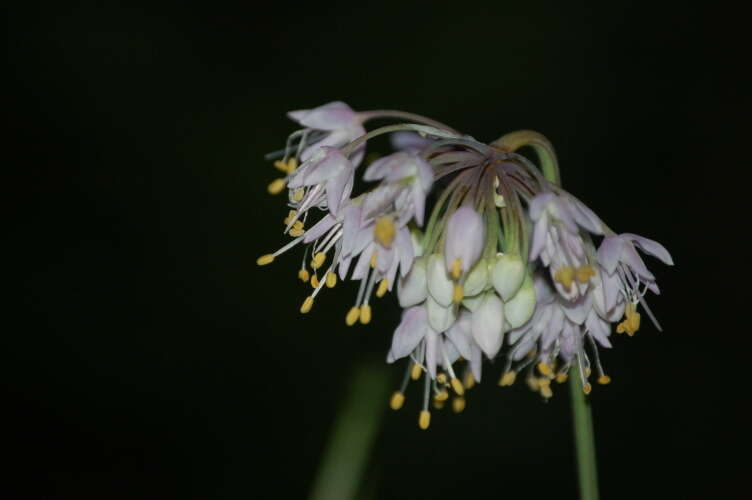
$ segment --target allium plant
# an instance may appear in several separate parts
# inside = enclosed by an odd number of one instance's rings
[[[423,378],[419,427],[430,427],[430,407],[441,408],[453,392],[452,408],[456,413],[465,409],[465,391],[483,379],[483,361],[502,358],[499,385],[508,387],[519,377],[544,398],[553,396],[552,383],[576,378],[578,392],[591,393],[591,378],[601,385],[611,381],[601,363],[598,350],[611,348],[612,324],[616,332],[634,335],[641,325],[641,310],[661,330],[645,299],[646,292],[660,293],[654,275],[648,270],[637,250],[672,266],[669,251],[655,241],[629,233],[616,234],[588,206],[560,187],[557,161],[550,143],[538,133],[527,131],[510,133],[487,145],[433,120],[399,111],[356,112],[340,101],[288,114],[301,128],[290,135],[285,148],[267,156],[284,175],[268,185],[272,195],[287,190],[289,212],[284,220],[284,233],[293,239],[278,250],[258,258],[258,265],[268,264],[294,248],[303,247],[298,278],[313,287],[299,309],[307,314],[325,289],[349,279],[359,283],[352,305],[342,311],[345,324],[370,323],[373,299],[395,290],[402,312],[401,321],[393,332],[386,362],[406,361],[403,384],[392,396],[390,404],[395,411],[403,405],[408,381]],[[368,140],[389,133],[395,152],[363,165]],[[372,119],[391,119],[410,121],[366,131],[365,124]],[[537,153],[540,168],[516,151],[528,145]],[[360,166],[367,190],[353,193],[356,172]]]

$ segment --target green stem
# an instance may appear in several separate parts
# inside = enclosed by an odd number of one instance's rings
[[[569,381],[573,418],[573,425],[576,449],[580,495],[580,500],[598,500],[598,489],[595,444],[591,409],[588,398],[584,393],[579,371],[574,368],[570,371]],[[505,135],[493,142],[490,146],[509,152],[513,152],[522,147],[529,146],[534,149],[539,159],[541,171],[547,180],[559,186],[561,181],[557,159],[552,144],[540,133],[528,130],[522,130]]]
[[[353,375],[348,394],[336,420],[309,498],[313,500],[349,500],[355,498],[376,436],[387,399],[389,377],[384,364],[380,362],[362,364]]]
[[[591,409],[588,398],[584,393],[579,371],[574,368],[570,371],[569,384],[573,414],[573,424],[575,439],[581,500],[598,500],[598,488],[596,458],[594,435]]]

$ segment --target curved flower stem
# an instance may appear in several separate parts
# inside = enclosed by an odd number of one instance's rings
[[[376,436],[387,399],[389,377],[384,364],[379,362],[368,362],[358,366],[352,377],[347,396],[335,422],[310,494],[310,500],[349,500],[355,498]]]
[[[584,393],[579,371],[574,368],[570,371],[569,380],[569,387],[571,398],[579,483],[581,500],[598,500],[598,488],[595,446],[591,407],[587,397]],[[540,166],[544,176],[549,182],[559,186],[561,181],[557,159],[552,144],[540,133],[528,130],[523,130],[504,135],[490,145],[504,152],[512,152],[527,145],[534,149],[540,161]]]
[[[489,145],[505,152],[512,152],[524,146],[529,146],[533,148],[537,155],[540,161],[542,171],[547,180],[557,185],[561,185],[560,171],[559,173],[558,163],[553,146],[547,138],[541,134],[537,132],[529,130],[522,130],[506,134]]]
[[[359,113],[364,122],[373,119],[378,119],[389,118],[400,119],[423,124],[431,126],[439,129],[443,129],[451,132],[457,135],[461,135],[460,132],[445,124],[424,116],[412,113],[396,110],[372,110]]]

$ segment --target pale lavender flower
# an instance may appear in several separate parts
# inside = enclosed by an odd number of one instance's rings
[[[481,379],[483,359],[506,358],[499,385],[511,385],[522,370],[529,386],[545,398],[552,397],[551,381],[563,382],[570,372],[580,378],[585,392],[590,392],[589,373],[594,369],[601,385],[610,381],[601,364],[598,350],[612,347],[611,330],[632,335],[640,326],[640,304],[658,326],[643,297],[648,290],[659,293],[655,278],[639,256],[637,248],[669,265],[674,264],[667,250],[656,242],[630,233],[616,235],[591,209],[554,183],[558,177],[553,151],[542,165],[546,178],[529,160],[514,151],[523,145],[546,145],[545,138],[528,131],[509,134],[488,146],[430,119],[398,111],[355,111],[341,101],[288,114],[304,128],[291,134],[284,149],[268,156],[286,176],[271,183],[268,191],[278,194],[288,187],[288,210],[284,232],[293,239],[276,251],[258,258],[259,265],[268,264],[292,248],[305,247],[297,277],[314,288],[299,309],[309,313],[318,294],[342,281],[359,281],[356,297],[345,317],[346,325],[371,322],[371,300],[393,290],[395,283],[403,317],[392,336],[387,363],[408,360],[401,388],[393,394],[390,406],[398,410],[404,403],[408,381],[424,378],[419,425],[423,430],[430,425],[429,401],[439,409],[454,391],[452,407],[456,413],[465,409],[464,392]],[[356,177],[368,140],[389,133],[396,151],[367,164],[360,175],[367,187],[356,193]],[[408,119],[416,121],[366,131],[364,124],[372,118]],[[593,238],[602,239],[597,250]]]
[[[299,134],[302,136],[299,156],[301,160],[305,161],[313,156],[319,147],[328,146],[340,148],[366,133],[362,123],[364,119],[343,102],[335,101],[310,110],[300,110],[288,112],[288,116],[306,128]],[[364,148],[360,148],[353,159],[355,165],[359,164],[364,153]]]

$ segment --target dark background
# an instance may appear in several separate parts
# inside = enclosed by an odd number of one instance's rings
[[[534,128],[546,134],[558,148],[565,184],[618,231],[635,232],[661,241],[674,254],[674,269],[649,261],[664,294],[650,300],[666,331],[659,333],[647,322],[634,338],[616,337],[614,350],[602,354],[613,383],[592,393],[603,499],[745,497],[738,485],[747,454],[737,455],[746,426],[746,328],[737,318],[744,306],[736,263],[744,259],[740,232],[725,229],[744,214],[729,193],[750,161],[740,146],[748,126],[736,117],[749,98],[740,76],[747,47],[738,13],[721,5],[693,7],[689,3],[503,2],[489,3],[316,3],[235,7],[219,4],[160,6],[29,2],[8,15],[9,90],[6,105],[10,135],[6,155],[8,281],[11,295],[2,343],[4,455],[14,464],[2,486],[7,498],[305,498],[354,366],[385,355],[399,312],[392,296],[377,303],[372,324],[349,330],[342,321],[356,288],[349,283],[325,294],[306,318],[296,312],[307,291],[296,279],[297,254],[260,269],[254,259],[282,244],[283,200],[265,194],[275,172],[262,154],[278,148],[295,127],[283,113],[340,99],[359,109],[397,108],[429,115],[488,142],[513,129]],[[486,384],[471,393],[463,415],[437,414],[429,431],[418,431],[416,396],[398,414],[386,411],[360,498],[577,498],[567,391],[544,404],[521,384],[506,390],[494,385],[500,367],[488,367]],[[395,388],[402,368],[389,369]]]

